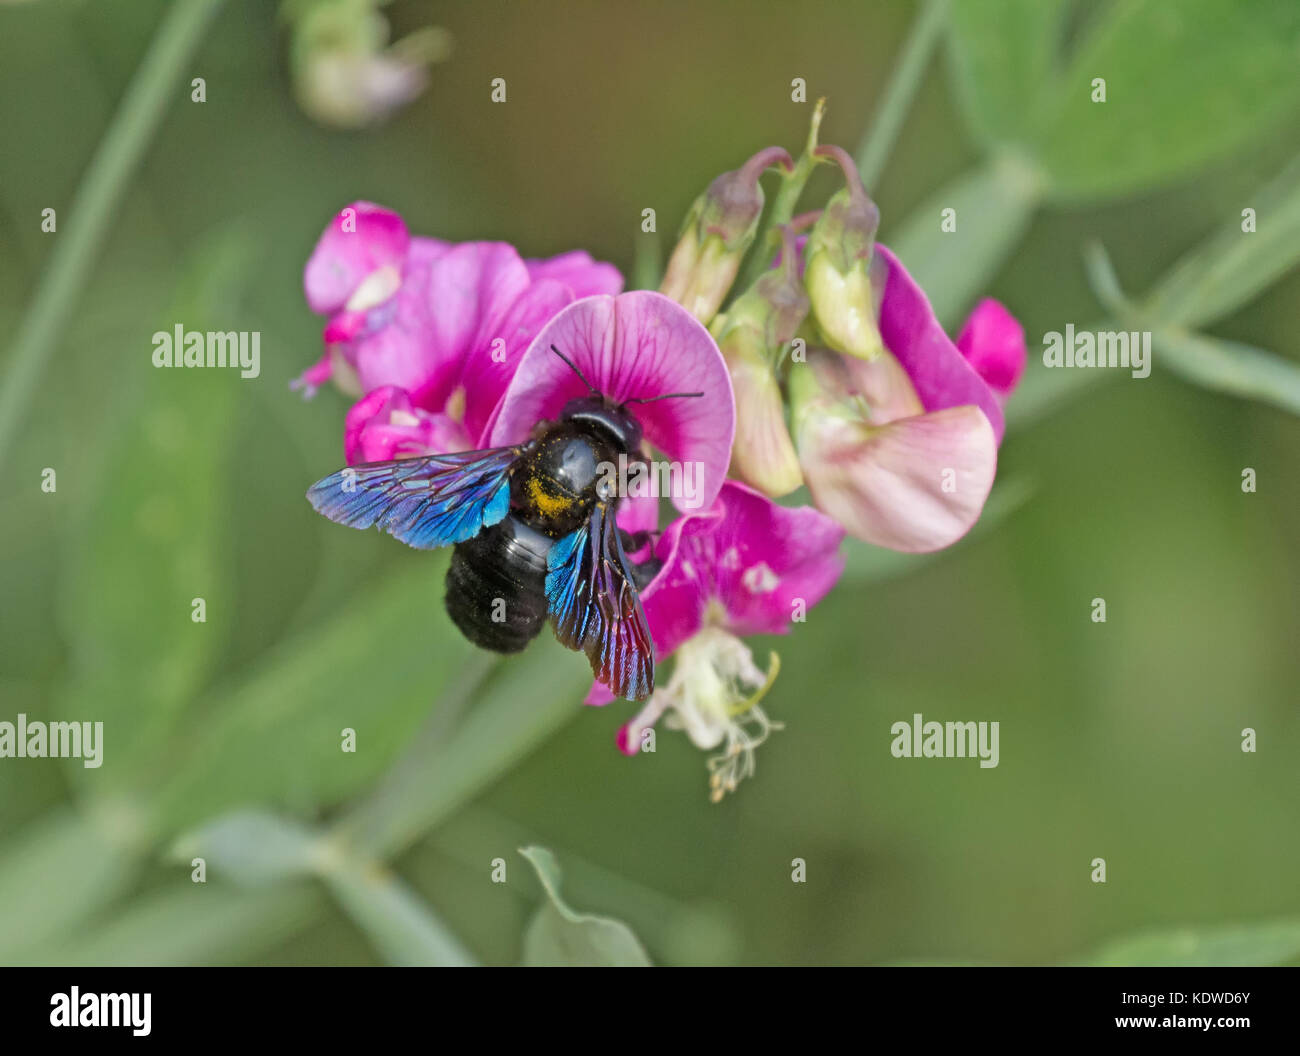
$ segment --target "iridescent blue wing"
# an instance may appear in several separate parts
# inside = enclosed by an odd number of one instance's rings
[[[513,447],[408,458],[350,466],[322,479],[311,487],[306,496],[317,511],[339,524],[362,529],[376,525],[414,548],[430,549],[465,541],[505,518],[509,507],[509,472],[524,448]]]
[[[654,689],[654,646],[635,583],[619,537],[613,502],[598,504],[587,524],[554,543],[548,555],[547,600],[557,639],[569,648],[586,652],[596,679],[604,684],[617,696],[632,700],[646,699]]]

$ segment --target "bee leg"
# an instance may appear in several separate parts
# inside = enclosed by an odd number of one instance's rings
[[[658,531],[643,530],[633,533],[620,529],[620,541],[625,553],[630,555],[639,551],[656,540],[660,532]]]

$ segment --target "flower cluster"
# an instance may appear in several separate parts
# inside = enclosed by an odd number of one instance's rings
[[[673,658],[672,674],[619,731],[618,746],[628,755],[652,748],[658,718],[713,754],[709,761],[713,799],[718,799],[754,770],[754,749],[776,728],[760,703],[780,668],[775,652],[764,671],[743,639],[754,634],[787,634],[832,588],[844,567],[839,549],[845,534],[902,551],[931,551],[954,543],[976,522],[993,482],[1004,402],[1023,370],[1025,351],[1021,326],[996,301],[981,302],[954,344],[942,331],[925,296],[895,256],[874,241],[879,215],[842,150],[812,142],[797,166],[781,148],[764,149],[738,170],[716,178],[691,210],[659,291],[623,292],[619,271],[577,249],[545,260],[525,260],[509,244],[453,243],[412,236],[397,213],[363,201],[345,207],[326,229],[305,268],[309,306],[324,317],[324,356],[295,383],[310,395],[328,379],[356,400],[345,418],[343,446],[349,464],[519,444],[591,385],[615,405],[660,393],[704,393],[707,398],[643,402],[634,408],[648,449],[702,468],[701,494],[660,530],[660,501],[646,496],[619,499],[618,526],[643,538],[634,559],[656,571],[640,596],[659,662]],[[760,242],[761,174],[774,168],[788,181],[822,161],[838,163],[846,183],[820,210],[781,222]],[[775,255],[754,283],[726,303],[749,252]],[[776,504],[803,485],[814,505]],[[597,682],[586,700],[604,705],[612,695]]]

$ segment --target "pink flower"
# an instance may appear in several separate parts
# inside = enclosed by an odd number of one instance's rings
[[[616,269],[576,250],[548,260],[526,261],[508,244],[488,242],[453,244],[425,238],[412,238],[398,213],[361,201],[342,210],[324,232],[306,266],[303,286],[311,309],[329,317],[323,332],[327,354],[295,383],[310,393],[331,376],[344,390],[359,396],[390,388],[387,398],[353,408],[350,451],[382,450],[389,440],[364,436],[368,429],[414,428],[401,446],[402,453],[425,453],[414,440],[421,431],[440,442],[477,446],[524,350],[547,321],[577,297],[620,291],[623,282]],[[367,410],[387,412],[375,419]]]
[[[957,339],[956,347],[985,382],[1004,400],[1009,397],[1019,382],[1026,366],[1027,352],[1023,327],[1001,303],[991,298],[984,298],[972,311]]]
[[[592,386],[614,404],[651,399],[673,393],[704,393],[703,398],[672,398],[632,405],[647,442],[689,472],[683,476],[698,483],[695,494],[673,494],[672,501],[682,511],[710,506],[722,486],[729,463],[735,428],[734,400],[725,361],[708,331],[685,308],[658,292],[638,291],[612,296],[593,296],[578,300],[559,312],[544,326],[523,355],[487,433],[488,446],[502,446],[524,440],[539,420],[557,418],[568,401],[591,394],[581,378],[551,350],[553,345],[573,363]]]
[[[940,549],[958,541],[978,519],[996,474],[997,449],[1004,427],[1001,396],[983,378],[976,365],[991,371],[1000,384],[1015,384],[1007,337],[1014,322],[998,305],[999,318],[978,308],[970,361],[946,335],[921,290],[887,248],[875,246],[872,285],[880,291],[879,326],[885,352],[869,360],[820,354],[792,370],[790,380],[793,426],[805,479],[816,503],[859,539],[901,551],[922,552]]]
[[[725,743],[724,753],[710,761],[715,799],[731,789],[753,770],[753,751],[775,726],[757,704],[779,670],[775,654],[767,674],[759,669],[741,636],[784,633],[831,589],[844,568],[838,549],[845,532],[832,520],[810,507],[781,508],[747,485],[728,480],[710,509],[678,517],[662,535],[654,551],[662,567],[641,598],[660,659],[674,653],[677,661],[670,681],[654,693],[639,714],[619,730],[618,745],[629,756],[640,750],[645,732],[667,711],[669,727],[683,729],[698,747],[709,750]],[[586,702],[600,704],[611,699],[606,688],[596,683]]]

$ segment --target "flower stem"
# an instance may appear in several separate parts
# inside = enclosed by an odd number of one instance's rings
[[[118,203],[168,103],[180,93],[180,73],[222,0],[175,0],[131,82],[72,200],[66,233],[59,236],[47,270],[20,327],[5,373],[8,382],[0,389],[0,460],[15,434],[48,359],[49,350],[71,313],[70,305],[80,292]]]
[[[774,201],[763,232],[756,241],[741,282],[734,288],[741,293],[750,288],[769,268],[781,243],[779,232],[789,223],[809,177],[818,162],[815,152],[817,148],[819,131],[825,108],[825,98],[817,100],[811,120],[805,150],[788,172],[782,172],[782,182]]]
[[[878,180],[928,65],[928,61],[946,22],[947,0],[924,0],[920,11],[913,23],[906,41],[872,120],[869,133],[865,136],[857,155],[858,168],[864,185],[870,190]]]

